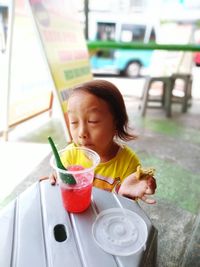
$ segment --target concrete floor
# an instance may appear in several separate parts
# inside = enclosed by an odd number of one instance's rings
[[[126,104],[131,124],[138,135],[138,140],[129,143],[131,147],[135,150],[140,157],[144,166],[152,166],[156,168],[157,190],[155,197],[157,200],[157,204],[151,205],[140,203],[158,230],[158,267],[191,267],[200,266],[200,188],[199,184],[200,180],[200,106],[200,99],[193,99],[192,105],[186,114],[181,113],[180,105],[173,105],[172,118],[166,118],[165,113],[162,109],[148,109],[145,118],[142,118],[138,108],[141,100],[136,96],[128,96],[124,94]],[[64,134],[60,121],[55,115],[50,119],[46,113],[39,117],[18,127],[9,134],[11,141],[16,142],[38,143],[42,146],[47,143],[47,136],[51,135],[61,149],[65,144],[63,136]],[[3,201],[1,201],[1,206],[5,205],[28,186],[41,176],[49,173],[48,159],[46,160],[47,168],[43,173],[38,172],[33,176],[29,175],[26,180],[23,178]]]
[[[145,166],[154,166],[157,171],[156,177],[158,186],[156,194],[157,204],[152,206],[141,203],[141,205],[151,219],[153,223],[158,229],[158,266],[174,267],[185,266],[183,267],[200,266],[200,189],[199,185],[200,179],[200,172],[199,168],[200,162],[200,101],[193,100],[192,106],[186,114],[181,114],[179,105],[174,105],[172,118],[166,118],[164,113],[159,110],[148,110],[145,119],[138,116],[129,108],[129,117],[133,118],[133,124],[139,132],[139,140],[130,145],[136,150]]]

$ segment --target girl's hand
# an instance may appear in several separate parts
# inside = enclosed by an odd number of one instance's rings
[[[150,176],[149,176],[144,179],[140,179],[139,181],[135,173],[134,173],[130,175],[122,182],[122,183],[119,189],[118,194],[129,198],[134,199],[138,198],[149,204],[154,204],[156,201],[153,199],[148,198],[148,196],[154,194],[156,189],[156,181],[154,177]]]
[[[49,180],[51,184],[51,185],[55,185],[57,181],[57,178],[55,173],[51,173],[49,176],[48,178],[48,176],[40,177],[39,181],[40,181],[44,180],[49,179]]]
[[[56,185],[57,181],[57,177],[55,173],[51,173],[49,177],[49,178],[51,185]]]

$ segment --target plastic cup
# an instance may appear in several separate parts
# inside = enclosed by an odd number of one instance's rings
[[[67,148],[62,150],[58,152],[60,157],[63,164],[67,170],[64,170],[57,168],[54,156],[52,156],[50,161],[51,165],[56,171],[59,184],[61,192],[63,204],[66,211],[76,213],[82,212],[86,210],[90,205],[91,201],[91,197],[92,187],[94,176],[94,171],[95,167],[99,164],[100,158],[98,154],[94,151],[90,149],[79,147],[73,147]],[[63,178],[63,174],[69,174],[73,176],[76,181],[75,185],[66,183]]]

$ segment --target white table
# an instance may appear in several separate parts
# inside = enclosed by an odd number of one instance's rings
[[[45,266],[60,267],[64,266],[75,267],[114,267],[155,266],[157,247],[157,231],[153,226],[151,222],[137,203],[133,201],[99,189],[93,188],[93,198],[91,206],[85,212],[78,214],[68,213],[63,209],[60,191],[58,186],[51,186],[48,180],[35,184],[22,193],[18,198],[3,209],[0,214],[0,267],[7,267],[13,266],[18,267],[41,267]],[[122,206],[140,215],[147,224],[148,234],[146,249],[134,255],[121,257],[112,255],[105,252],[96,244],[92,236],[91,227],[98,213],[106,209]],[[66,237],[63,231],[59,235],[61,229],[66,229]]]

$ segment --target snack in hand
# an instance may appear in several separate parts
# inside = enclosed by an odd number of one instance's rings
[[[149,177],[149,176],[154,177],[155,171],[155,169],[153,168],[143,168],[139,165],[137,168],[136,172],[136,176],[138,180],[144,179],[143,180],[150,178]]]

